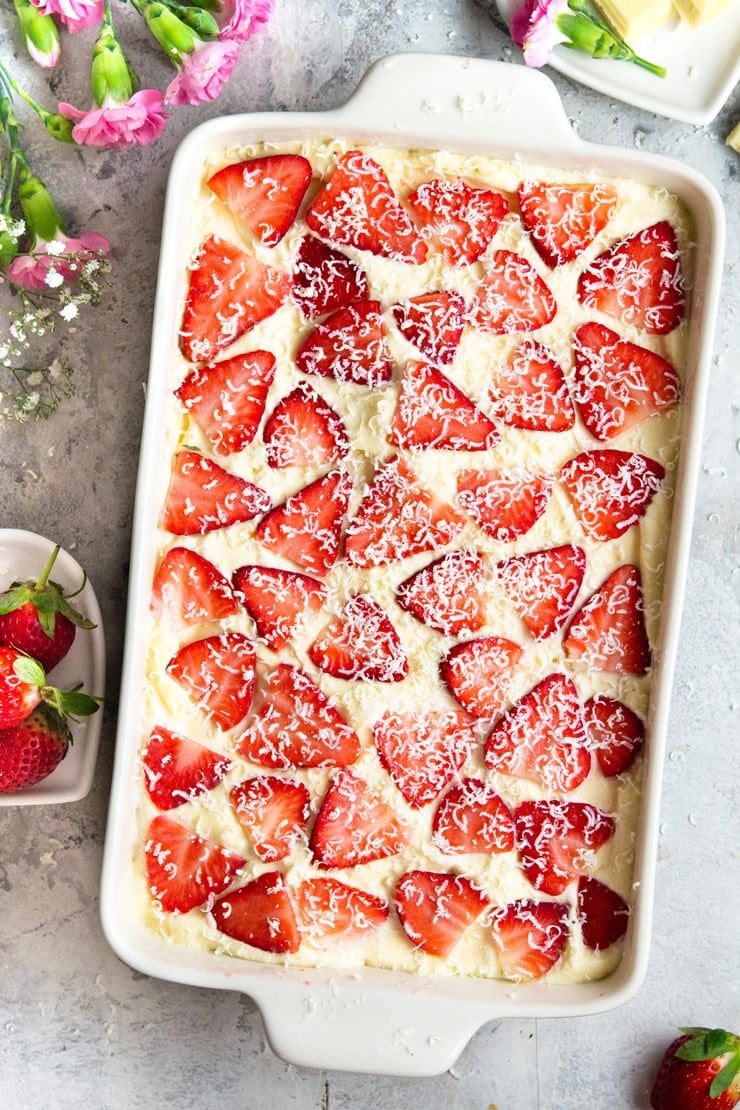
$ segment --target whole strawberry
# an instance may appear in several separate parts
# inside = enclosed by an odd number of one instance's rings
[[[663,1058],[651,1092],[651,1107],[655,1110],[732,1110],[740,1101],[740,1037],[721,1029],[710,1030],[705,1028],[684,1027],[680,1030],[684,1035],[674,1040],[668,1048]]]
[[[11,793],[39,782],[54,771],[66,754],[72,739],[70,729],[61,715],[49,705],[41,703],[20,723],[10,728],[0,729],[0,793]]]
[[[57,544],[43,572],[37,581],[14,582],[0,597],[0,645],[11,646],[37,660],[46,671],[51,671],[69,651],[75,638],[76,628],[90,629],[96,626],[70,605],[68,601],[81,591],[85,582],[73,593],[65,595],[62,586],[48,579],[60,549]]]

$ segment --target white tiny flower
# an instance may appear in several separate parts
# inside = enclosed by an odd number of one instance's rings
[[[36,391],[27,395],[24,399],[22,405],[22,410],[25,412],[33,411],[38,405],[40,398],[40,396]]]
[[[54,359],[50,365],[48,371],[49,376],[52,380],[56,380],[62,376],[63,372],[63,367],[61,361],[58,359]]]
[[[34,371],[26,377],[26,384],[30,387],[38,386],[44,383],[44,375],[39,371]]]
[[[65,251],[65,244],[58,240],[54,239],[46,243],[46,250],[49,255],[55,256],[62,255]]]
[[[74,319],[78,316],[78,308],[76,304],[72,303],[67,303],[60,311],[60,316],[68,322]]]
[[[49,269],[44,280],[46,285],[51,288],[56,288],[62,285],[64,281],[63,275],[52,269]]]

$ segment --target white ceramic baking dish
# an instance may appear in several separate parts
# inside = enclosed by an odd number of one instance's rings
[[[650,937],[660,790],[671,685],[677,648],[704,409],[722,264],[724,216],[717,192],[693,169],[661,157],[584,143],[571,130],[553,84],[541,74],[513,65],[450,56],[398,55],[376,63],[346,106],[328,113],[239,115],[210,121],[196,129],[181,145],[173,164],[167,198],[132,553],[127,635],[117,749],[103,872],[102,919],[109,942],[123,960],[146,974],[194,985],[243,991],[259,1005],[272,1048],[286,1060],[304,1066],[396,1075],[432,1075],[448,1069],[480,1024],[505,1017],[549,1017],[593,1014],[622,1004],[638,989],[646,970]],[[169,398],[157,369],[167,365],[179,327],[190,246],[180,223],[194,207],[200,184],[199,166],[215,151],[248,141],[327,137],[340,134],[354,141],[491,153],[660,184],[679,195],[693,215],[696,231],[696,259],[681,462],[669,554],[660,640],[655,653],[655,675],[635,874],[636,898],[622,963],[607,979],[578,985],[529,984],[521,987],[502,981],[422,977],[376,969],[340,971],[275,967],[167,945],[144,929],[128,896],[138,784],[135,769],[156,522],[170,476],[161,459],[160,435]]]

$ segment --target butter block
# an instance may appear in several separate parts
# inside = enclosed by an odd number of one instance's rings
[[[731,0],[673,0],[674,7],[681,18],[692,25],[697,25],[708,21],[730,4]]]
[[[608,22],[620,36],[631,45],[636,41],[655,30],[674,15],[674,7],[671,0],[598,0],[598,7]]]
[[[726,142],[729,146],[737,152],[740,153],[740,121],[733,129],[727,137]]]

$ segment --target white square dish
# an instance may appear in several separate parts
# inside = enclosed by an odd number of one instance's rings
[[[648,955],[662,759],[689,541],[702,421],[722,261],[723,212],[715,190],[691,170],[668,160],[583,143],[572,134],[553,86],[543,75],[516,67],[472,59],[408,55],[377,62],[346,107],[331,113],[240,116],[211,121],[194,132],[182,145],[173,166],[167,202],[134,533],[126,649],[117,754],[103,874],[102,915],[109,942],[123,959],[145,973],[193,984],[245,991],[261,1007],[272,1048],[287,1060],[301,1065],[400,1075],[430,1075],[447,1069],[481,1023],[507,1016],[543,1017],[592,1013],[621,1004],[639,987]],[[152,538],[169,479],[169,469],[161,464],[160,431],[169,397],[160,375],[179,331],[190,243],[179,231],[183,215],[192,211],[202,181],[198,168],[214,152],[251,141],[344,136],[354,142],[496,154],[660,185],[677,194],[691,214],[697,234],[682,447],[651,707],[648,748],[634,880],[638,890],[623,958],[617,970],[603,980],[576,985],[534,983],[516,988],[511,982],[455,978],[429,978],[371,968],[338,970],[261,965],[164,943],[143,927],[126,892],[132,852],[137,791],[136,760],[151,583],[156,553]]]

